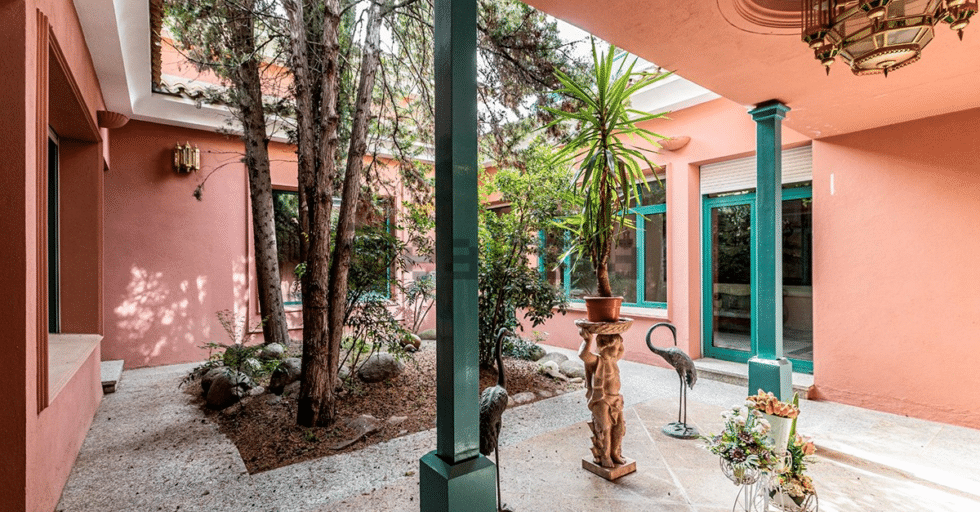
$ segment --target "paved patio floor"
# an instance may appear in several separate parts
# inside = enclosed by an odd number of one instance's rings
[[[175,387],[192,364],[125,371],[116,393],[105,396],[64,491],[58,511],[418,511],[418,458],[435,447],[435,431],[412,434],[352,453],[313,460],[250,476],[233,445]],[[678,382],[674,371],[624,361],[621,368],[628,411],[624,454],[637,460],[638,472],[609,483],[581,469],[581,459],[589,453],[588,411],[581,391],[507,410],[500,454],[503,501],[517,511],[731,511],[739,489],[722,476],[716,457],[702,449],[700,440],[677,441],[660,433],[661,426],[676,419]],[[818,460],[810,469],[818,490],[821,511],[980,511],[980,431],[824,402],[802,402],[799,431],[817,439]],[[703,431],[718,431],[722,424],[721,411],[745,398],[745,388],[702,379],[689,394],[689,421]]]

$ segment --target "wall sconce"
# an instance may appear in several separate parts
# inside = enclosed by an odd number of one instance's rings
[[[178,142],[174,150],[174,170],[178,173],[188,173],[200,170],[200,151],[196,144],[193,148],[189,142],[182,146]]]

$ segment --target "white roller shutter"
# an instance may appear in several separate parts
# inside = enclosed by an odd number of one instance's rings
[[[756,188],[756,156],[700,166],[700,186],[702,195],[736,191]],[[812,160],[811,145],[782,151],[782,184],[796,183],[812,180]]]

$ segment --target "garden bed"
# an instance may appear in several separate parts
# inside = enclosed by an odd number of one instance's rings
[[[197,382],[187,387],[187,391],[197,400],[207,416],[236,445],[249,472],[254,474],[307,460],[361,449],[366,446],[435,427],[436,414],[436,358],[434,342],[426,341],[412,359],[405,361],[405,369],[398,377],[371,385],[354,380],[354,388],[343,390],[338,400],[338,420],[334,426],[309,428],[296,425],[297,404],[295,396],[279,396],[267,393],[245,399],[240,403],[221,411],[213,411],[206,408]],[[537,363],[505,357],[507,388],[511,397],[523,392],[531,392],[536,395],[528,403],[576,389],[582,385],[553,379],[537,372]],[[343,420],[368,414],[382,422],[381,429],[342,449],[331,448],[355,436],[354,430],[344,425]],[[496,384],[496,373],[492,370],[481,370],[480,389]]]

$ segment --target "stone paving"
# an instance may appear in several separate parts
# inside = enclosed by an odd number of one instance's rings
[[[249,476],[234,446],[175,387],[192,364],[166,367],[125,371],[116,393],[105,396],[64,491],[58,510],[67,511],[418,511],[418,458],[435,447],[435,431],[416,433],[352,453],[318,459]],[[589,418],[582,390],[509,410],[505,413],[500,455],[503,501],[517,511],[731,511],[738,491],[720,472],[717,458],[701,448],[699,440],[677,441],[660,433],[661,426],[676,419],[678,379],[674,371],[625,361],[621,366],[627,410],[627,430],[623,454],[637,460],[638,472],[609,483],[581,469],[581,458],[588,454],[590,432],[584,422]],[[980,511],[980,431],[897,416],[832,403],[804,401],[798,430],[817,439],[819,460],[809,468],[818,488],[821,511]],[[703,431],[717,431],[722,425],[721,411],[745,398],[745,388],[701,379],[689,394],[688,420]]]

